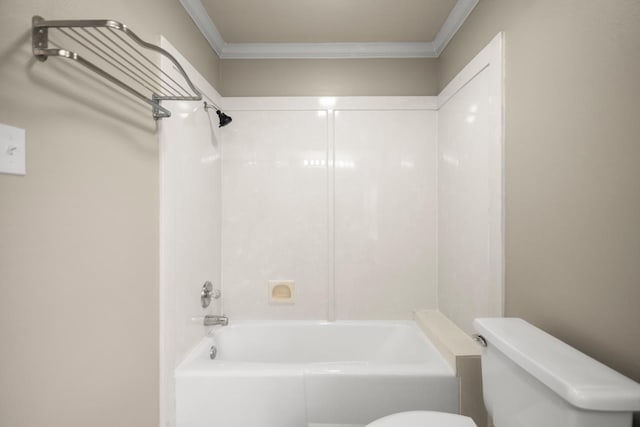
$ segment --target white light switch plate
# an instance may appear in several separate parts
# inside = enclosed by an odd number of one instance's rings
[[[18,128],[2,124],[0,124],[0,173],[19,175],[26,175],[26,164],[25,160],[26,154],[26,133],[25,129]]]

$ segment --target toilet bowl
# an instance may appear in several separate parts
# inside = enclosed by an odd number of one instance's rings
[[[428,411],[412,411],[406,412],[398,413],[381,418],[367,425],[367,427],[476,427],[476,424],[470,418],[460,415]]]
[[[480,336],[483,346],[481,362],[482,366],[483,392],[485,406],[496,427],[529,426],[562,427],[631,427],[633,411],[640,411],[640,384],[616,372],[521,319],[511,318],[475,319],[473,326]],[[477,427],[469,417],[452,414],[424,411],[415,411],[394,414],[372,422],[366,427]]]

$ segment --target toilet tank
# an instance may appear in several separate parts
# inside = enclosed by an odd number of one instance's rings
[[[521,319],[513,318],[486,318],[474,320],[474,328],[485,340],[487,344],[483,349],[481,362],[485,405],[496,427],[631,427],[633,411],[640,411],[640,384],[629,379]]]

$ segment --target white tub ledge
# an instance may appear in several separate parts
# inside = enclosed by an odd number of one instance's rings
[[[482,396],[482,382],[480,358],[481,354],[481,348],[474,340],[442,313],[436,310],[416,310],[414,314],[416,323],[438,350],[454,371],[460,382],[460,393],[459,398],[461,414],[472,418],[478,427],[487,426],[487,415]]]

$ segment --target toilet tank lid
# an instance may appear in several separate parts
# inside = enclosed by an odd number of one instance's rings
[[[640,411],[640,384],[628,378],[521,319],[515,318],[481,318],[473,321],[474,329],[485,338],[489,346],[493,346],[531,375],[540,381],[570,403],[579,408],[600,411]]]

